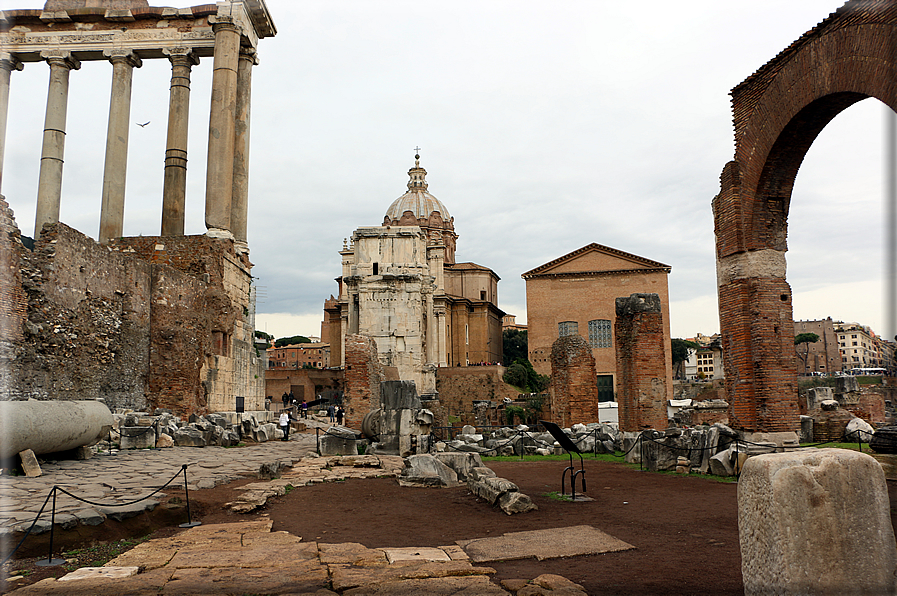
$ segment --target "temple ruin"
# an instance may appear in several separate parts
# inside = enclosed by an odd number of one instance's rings
[[[22,235],[7,204],[0,198],[0,226],[4,230],[0,299],[4,313],[0,349],[5,380],[0,389],[0,399],[103,399],[112,407],[138,409],[167,408],[179,414],[264,409],[264,358],[254,347],[255,296],[247,236],[249,125],[252,70],[259,41],[277,33],[264,0],[222,2],[185,8],[151,7],[146,0],[48,0],[42,10],[2,10],[0,21],[0,182],[12,73],[44,63],[50,68],[33,242]],[[60,222],[69,77],[85,60],[110,61],[112,78],[98,242]],[[133,70],[149,59],[168,59],[172,67],[163,189],[161,229],[158,236],[122,237]],[[207,163],[204,235],[184,236],[191,70],[205,58],[213,69]]]

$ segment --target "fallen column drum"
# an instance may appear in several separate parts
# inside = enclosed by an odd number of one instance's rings
[[[12,457],[29,448],[36,454],[59,452],[95,444],[107,435],[113,424],[112,414],[106,405],[99,401],[51,401],[30,400],[26,401],[0,401],[0,459]]]

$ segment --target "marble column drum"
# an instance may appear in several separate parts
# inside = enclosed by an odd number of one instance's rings
[[[64,155],[65,134],[69,80],[69,72],[80,68],[80,62],[68,52],[62,51],[49,50],[41,52],[41,57],[48,62],[50,69],[50,77],[46,110],[38,187],[34,237],[38,238],[44,224],[59,222],[59,217]]]
[[[126,185],[127,162],[130,122],[130,110],[133,68],[142,66],[142,62],[136,54],[130,51],[113,50],[104,52],[112,64],[113,70],[104,171],[99,236],[99,243],[106,243],[111,239],[121,237],[123,233],[124,205]]]
[[[188,48],[176,48],[162,51],[168,55],[172,65],[169,112],[165,164],[161,232],[161,236],[183,236],[185,228],[185,215],[188,135],[191,71],[193,66],[199,64],[199,58]]]
[[[205,221],[210,236],[231,237],[231,207],[233,188],[233,178],[237,92],[237,76],[240,40],[240,30],[231,17],[219,15],[212,26],[215,33],[214,67],[211,98],[206,188]]]
[[[247,222],[249,178],[250,123],[251,81],[252,67],[258,63],[255,48],[240,48],[237,78],[237,89],[235,123],[235,136],[232,197],[231,206],[231,227],[238,252],[248,253],[247,232]]]
[[[9,101],[9,95],[11,72],[14,70],[23,70],[23,64],[14,56],[7,54],[6,55],[0,54],[0,188],[2,188],[2,177],[4,157],[7,122]]]

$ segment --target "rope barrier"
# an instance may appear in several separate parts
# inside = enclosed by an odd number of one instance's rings
[[[151,498],[168,486],[183,473],[185,494],[187,506],[188,522],[179,527],[194,527],[202,522],[193,522],[190,514],[189,491],[187,484],[187,468],[192,464],[182,464],[181,468],[172,478],[149,494],[141,498],[123,503],[99,503],[78,496],[56,485],[51,488],[42,506],[23,537],[15,547],[0,564],[0,568],[11,560],[30,534],[39,520],[51,498],[53,502],[51,517],[49,551],[48,558],[37,562],[36,564],[42,566],[58,565],[64,563],[64,559],[52,559],[56,505],[56,494],[60,492],[80,502],[99,507],[113,508],[129,506]]]

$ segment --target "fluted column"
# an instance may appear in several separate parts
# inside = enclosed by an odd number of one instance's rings
[[[124,205],[126,182],[128,145],[130,125],[130,110],[133,68],[142,66],[142,61],[134,52],[127,50],[108,50],[103,53],[109,58],[113,68],[102,194],[99,236],[99,242],[106,244],[110,239],[121,237],[123,232]]]
[[[176,48],[171,50],[163,49],[170,59],[172,66],[169,113],[165,163],[161,232],[161,236],[183,236],[185,227],[185,209],[190,88],[191,67],[199,63],[199,58],[188,48]]]
[[[14,70],[22,70],[23,66],[22,62],[12,55],[7,53],[0,53],[0,184],[2,184],[2,177],[7,121],[8,112],[9,92],[11,73]]]
[[[247,224],[249,176],[250,122],[251,82],[252,67],[258,63],[255,49],[250,47],[240,48],[237,78],[234,160],[233,171],[233,185],[231,207],[231,226],[237,251],[248,253],[247,232]]]
[[[218,15],[212,25],[215,34],[214,65],[211,98],[206,190],[205,221],[209,235],[219,237],[233,237],[231,230],[231,208],[233,185],[237,76],[240,40],[240,30],[231,17]]]
[[[40,170],[34,236],[38,238],[44,224],[58,222],[59,218],[63,164],[69,78],[69,71],[80,69],[80,62],[68,52],[62,51],[46,50],[41,52],[41,57],[45,59],[50,67],[50,77],[46,110]]]

